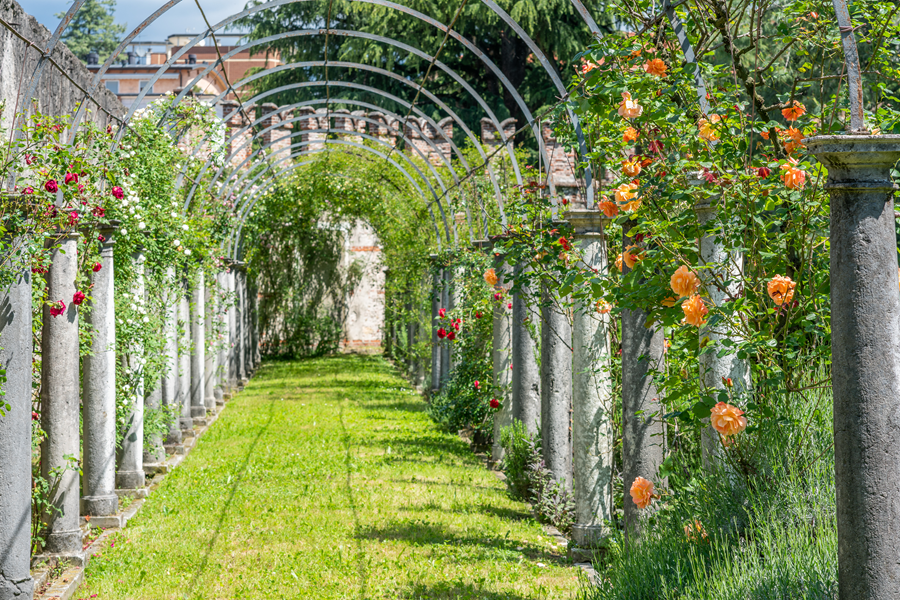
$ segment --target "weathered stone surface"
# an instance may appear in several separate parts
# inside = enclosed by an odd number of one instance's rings
[[[831,220],[830,243],[835,474],[836,478],[839,596],[841,600],[896,600],[900,578],[900,450],[900,421],[897,401],[900,396],[900,308],[893,194],[898,187],[891,181],[891,169],[900,157],[900,136],[819,136],[805,140],[811,152],[829,168],[825,187],[831,198]]]
[[[436,392],[440,388],[441,374],[441,349],[440,340],[437,335],[438,323],[439,316],[438,315],[441,304],[442,277],[440,271],[436,271],[432,276],[431,299],[431,335],[432,349],[431,372],[431,384],[432,392]],[[431,255],[430,258],[433,265],[437,259],[437,255]]]
[[[66,311],[55,317],[50,315],[50,305],[44,304],[43,311],[41,390],[41,423],[46,435],[41,448],[42,459],[41,466],[42,475],[55,488],[50,500],[57,512],[43,516],[50,525],[45,547],[46,552],[61,554],[73,554],[81,551],[81,531],[79,527],[80,491],[80,478],[78,468],[70,459],[80,459],[79,419],[80,405],[78,307],[72,303],[78,266],[77,233],[60,239],[57,247],[51,251],[51,265],[47,274],[48,297],[52,303],[61,300],[66,303]]]
[[[200,271],[197,276],[197,280],[191,287],[190,320],[190,334],[191,338],[190,355],[190,394],[191,418],[206,418],[205,370],[206,362],[205,349],[206,345],[205,332],[205,320],[206,298],[204,273]]]
[[[540,377],[537,361],[538,348],[536,341],[541,316],[533,305],[532,291],[524,285],[522,290],[514,294],[512,300],[512,349],[513,353],[512,378],[512,392],[513,416],[525,425],[526,431],[533,435],[540,431],[541,402]],[[527,271],[531,267],[520,262],[515,268],[517,274]],[[531,329],[535,330],[533,335]]]
[[[30,267],[25,260],[13,260],[9,266],[19,272],[8,289],[0,289],[0,366],[6,370],[3,401],[9,405],[9,409],[0,419],[0,491],[0,565],[0,600],[28,599],[32,597],[34,586],[30,573],[31,476],[32,378],[32,292]]]
[[[166,370],[163,376],[161,384],[162,390],[162,403],[172,411],[173,417],[165,441],[165,445],[178,445],[183,441],[177,417],[180,413],[178,388],[178,372],[179,368],[177,326],[180,302],[180,293],[170,291],[165,303],[164,335],[165,339]],[[174,267],[168,267],[166,271],[166,281],[174,286],[176,280],[176,276]]]
[[[542,288],[541,320],[541,414],[542,450],[545,466],[553,475],[554,481],[564,483],[567,489],[572,490],[572,452],[570,426],[572,399],[572,353],[571,349],[572,335],[569,318],[551,290],[545,284]]]
[[[100,255],[101,270],[93,273],[91,294],[92,306],[86,318],[93,328],[91,355],[83,357],[83,483],[82,514],[94,516],[104,516],[114,514],[118,508],[118,498],[115,493],[116,453],[116,343],[114,288],[113,228],[100,230],[106,241],[101,244]]]
[[[494,259],[494,271],[498,278],[497,291],[502,294],[499,300],[494,301],[493,316],[492,362],[494,386],[498,393],[497,399],[500,403],[500,407],[494,415],[494,436],[492,450],[492,460],[499,463],[504,454],[501,444],[501,431],[512,424],[513,418],[512,387],[512,311],[508,307],[506,292],[512,284],[507,280],[511,269],[505,262],[505,257],[501,256]]]
[[[125,349],[127,368],[136,381],[131,398],[131,410],[126,418],[126,429],[122,441],[116,475],[116,487],[120,489],[137,489],[145,486],[145,474],[143,468],[143,444],[144,392],[143,370],[144,364],[144,347],[139,343]],[[132,267],[136,273],[135,288],[133,293],[140,311],[146,310],[145,284],[144,274],[145,260],[143,249],[139,247],[132,257]]]

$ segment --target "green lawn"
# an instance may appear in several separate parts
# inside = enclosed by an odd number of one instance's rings
[[[180,467],[167,477],[112,545],[92,560],[78,598],[156,600],[181,598],[226,599],[414,599],[529,600],[574,598],[581,586],[581,575],[564,560],[565,548],[556,548],[522,505],[507,498],[502,484],[455,435],[439,432],[425,414],[424,403],[381,357],[343,356],[307,361],[266,363],[242,394],[238,394]]]

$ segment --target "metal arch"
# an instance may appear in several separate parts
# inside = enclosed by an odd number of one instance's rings
[[[251,125],[241,130],[243,132],[258,123],[266,119],[272,114],[284,112],[296,108],[304,106],[310,106],[329,102],[329,99],[314,99],[290,105],[283,106],[265,116],[259,118]],[[385,115],[399,120],[399,115],[376,105],[356,100],[349,100],[339,99],[341,103],[368,108],[372,110],[379,111]],[[452,176],[456,184],[459,185],[459,179],[453,166],[431,139],[422,135],[422,139],[439,155]],[[204,164],[203,170],[199,175],[192,188],[191,195],[196,188],[197,182],[203,175],[206,171],[209,163]],[[467,218],[469,223],[471,237],[472,221],[468,203],[466,205]],[[381,125],[381,123],[367,117],[361,117],[357,116],[356,119],[361,119],[367,122]],[[487,222],[485,218],[483,222],[483,233],[486,239],[488,233]],[[460,154],[460,158],[465,164],[466,172],[470,173],[471,169],[465,160],[465,156]],[[418,126],[412,123],[411,127],[422,133]],[[193,154],[195,157],[201,146],[199,143]],[[274,126],[258,132],[260,135],[273,128]],[[182,210],[187,211],[189,199],[185,204]],[[187,171],[187,164],[182,169],[182,175]],[[209,186],[213,185],[218,178],[218,173],[217,176]],[[308,118],[318,117],[318,115],[308,115]],[[484,209],[483,203],[479,202],[481,207],[483,213]],[[224,160],[227,165],[227,161],[233,154]],[[204,136],[204,141],[209,137]],[[230,138],[234,139],[237,135]],[[239,170],[240,166],[236,168]]]
[[[446,238],[449,244],[451,242],[450,231],[443,208],[435,191],[428,180],[417,166],[406,155],[401,153],[400,155],[406,162],[420,176],[433,197],[433,201],[438,204],[444,226]],[[409,174],[400,165],[386,156],[367,146],[350,141],[344,140],[317,140],[313,141],[307,141],[292,145],[292,147],[299,147],[308,146],[317,143],[337,143],[363,149],[385,158],[398,169],[404,173]],[[269,168],[262,170],[252,181],[244,185],[245,190],[249,186],[251,186],[263,175],[269,172]],[[312,130],[306,133],[315,132],[334,132],[333,128],[319,130]],[[242,194],[235,202],[235,206],[238,207]],[[416,188],[423,196],[425,195],[417,184]],[[283,159],[278,163],[282,162],[287,159]]]
[[[367,146],[343,140],[325,140],[325,144],[332,144],[352,146],[363,150],[386,160],[394,165],[410,182],[423,198],[425,196],[424,192],[408,172],[404,169],[391,158]],[[438,243],[439,249],[441,248],[440,237],[440,233],[437,227],[437,221],[429,204],[427,207],[432,217]],[[236,251],[236,243],[240,236],[243,224],[243,217],[241,217],[241,224],[234,237]],[[274,176],[269,186],[277,182],[284,171],[282,171]],[[246,194],[246,190],[236,200],[235,205],[237,206]],[[245,215],[249,213],[256,201],[243,211]],[[446,221],[445,223],[445,232],[449,243],[449,231],[446,231]],[[326,151],[324,148],[318,152]]]
[[[80,123],[86,109],[86,101],[89,95],[93,94],[99,88],[102,77],[115,61],[119,54],[147,27],[171,8],[183,0],[169,0],[146,19],[124,38],[100,68],[96,74],[87,90],[88,94],[84,98],[75,115],[71,129],[70,144],[74,142]]]
[[[289,135],[283,136],[260,149],[260,151],[266,150],[275,144],[285,140],[313,133],[343,133],[361,137],[372,141],[378,144],[389,147],[393,147],[386,142],[367,134],[355,133],[351,133],[346,131],[330,127],[326,129],[317,129],[294,132]],[[232,193],[235,188],[251,174],[250,170],[246,171],[244,175],[229,185],[229,180],[248,162],[254,158],[252,152],[237,168],[232,171],[228,178],[224,181],[222,192],[226,195]],[[438,174],[431,163],[420,149],[415,148],[418,154],[428,166],[442,190],[446,193],[446,187],[442,179]],[[446,227],[446,215],[442,205],[439,199],[435,197],[440,211]],[[295,122],[309,119],[311,115],[305,115],[287,122]],[[415,166],[417,172],[431,189],[427,179],[420,169]],[[291,148],[310,144],[291,144]],[[456,231],[454,226],[454,241],[457,241]],[[325,140],[316,140],[309,143],[316,143]],[[268,168],[262,172],[268,171]],[[415,164],[410,162],[411,165]]]
[[[376,88],[353,82],[331,81],[327,82],[319,81],[315,82],[302,82],[279,87],[259,94],[244,104],[245,108],[252,106],[269,96],[285,91],[307,87],[317,87],[325,85],[363,90],[388,99],[404,107],[410,108],[424,119],[438,131],[442,131],[434,121],[418,108],[399,98]],[[491,165],[487,161],[487,170],[495,192],[502,223],[506,225],[506,217],[503,205],[501,192]],[[444,136],[457,155],[463,155],[451,139]],[[487,160],[480,143],[476,143],[475,148],[485,160]]]
[[[493,170],[487,158],[479,141],[461,118],[445,103],[424,88],[392,72],[373,66],[356,63],[352,63],[341,61],[328,61],[329,66],[335,66],[358,69],[376,73],[392,78],[419,91],[447,113],[460,127],[487,164],[488,171],[493,175]],[[502,207],[502,197],[495,177],[491,177],[500,210],[503,224],[506,224],[505,212]],[[327,81],[325,82],[300,82],[310,84],[321,84],[350,87],[351,82],[335,81]],[[320,67],[325,65],[325,61],[308,61],[295,64],[313,67]],[[429,119],[429,123],[439,130],[441,130],[433,120]],[[383,97],[397,98],[386,93],[382,93]],[[225,117],[226,122],[236,111]],[[417,110],[417,114],[425,116],[423,112]],[[254,100],[260,99],[264,94],[260,94]],[[409,103],[400,103],[410,107]],[[269,93],[276,93],[272,89]],[[364,87],[370,90],[375,88]],[[249,105],[244,103],[245,108]],[[361,85],[358,89],[363,89]]]
[[[321,29],[296,30],[265,37],[236,48],[217,59],[198,74],[176,97],[172,106],[176,105],[193,89],[196,84],[229,58],[245,50],[274,41],[294,37],[321,35],[329,33],[346,37],[359,37],[392,45],[430,61],[446,73],[466,90],[484,110],[506,143],[505,137],[502,133],[501,123],[493,111],[480,95],[454,71],[434,57],[418,49],[393,39],[368,33],[345,30]],[[259,72],[234,85],[231,89],[236,89],[257,78],[282,71],[307,67],[308,63],[300,62],[276,66]],[[520,168],[512,148],[505,144],[514,168],[517,184],[522,185]],[[322,66],[339,65],[339,61],[322,61]],[[169,114],[171,107],[162,115],[161,122]],[[215,98],[216,103],[227,90]],[[406,77],[402,80],[411,83]],[[423,90],[423,86],[417,86]]]

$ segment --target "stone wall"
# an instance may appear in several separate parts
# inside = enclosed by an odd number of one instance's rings
[[[346,267],[357,261],[362,270],[361,280],[347,300],[347,313],[341,349],[345,351],[366,351],[379,349],[383,336],[384,314],[384,289],[385,281],[380,242],[374,230],[365,222],[358,222],[349,232],[345,240],[344,262]]]
[[[5,103],[3,126],[9,128],[15,109],[20,110],[29,103],[22,96],[26,93],[30,78],[37,65],[39,57],[52,34],[32,16],[26,13],[15,0],[0,0],[0,18],[7,22],[23,37],[31,41],[41,49],[31,48],[5,27],[0,26],[0,101]],[[85,95],[55,67],[47,61],[39,84],[35,93],[38,110],[45,114],[60,115],[74,113]],[[85,89],[89,89],[93,76],[75,55],[60,42],[52,53],[52,59],[74,80]],[[119,117],[125,116],[125,109],[116,96],[102,87],[92,95],[107,111]],[[92,113],[90,119],[104,126],[109,122],[109,117],[91,103]]]

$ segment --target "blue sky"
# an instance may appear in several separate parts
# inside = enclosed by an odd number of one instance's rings
[[[178,33],[197,33],[206,27],[194,0],[182,0],[143,32],[137,40],[154,41],[164,41],[168,35]],[[167,0],[118,0],[115,13],[116,22],[127,24],[129,33],[145,19],[161,6]],[[18,0],[23,9],[34,16],[52,32],[60,22],[54,15],[59,12],[65,12],[72,3],[68,0]],[[243,9],[248,0],[200,0],[200,4],[213,25],[230,15]]]

